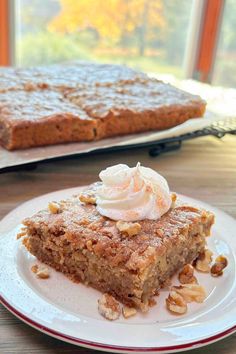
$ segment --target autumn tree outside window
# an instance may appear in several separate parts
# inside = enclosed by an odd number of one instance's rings
[[[177,0],[173,1],[157,0],[113,0],[109,1],[97,0],[43,0],[10,0],[0,0],[0,64],[5,65],[13,63],[15,59],[17,65],[38,65],[78,59],[126,64],[151,73],[170,73],[180,78],[184,78],[183,66],[186,49],[193,47],[187,43],[194,42],[196,51],[189,56],[185,57],[185,66],[191,62],[192,68],[188,72],[188,76],[209,81],[211,77],[215,56],[225,0]],[[202,7],[198,23],[200,30],[196,36],[187,41],[189,29],[192,25],[195,12],[190,23],[191,8],[199,8],[200,3]],[[13,31],[16,35],[16,46],[14,45]],[[232,5],[236,0],[228,0]],[[16,56],[12,51],[16,47]],[[209,37],[211,42],[209,46]]]

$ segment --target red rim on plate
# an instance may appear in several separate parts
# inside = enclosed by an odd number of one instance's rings
[[[54,330],[40,324],[32,320],[16,309],[12,306],[0,295],[0,301],[4,307],[10,311],[14,315],[21,320],[32,327],[48,335],[66,342],[82,346],[87,346],[99,350],[110,350],[134,352],[155,352],[183,350],[192,349],[193,347],[197,347],[213,343],[228,336],[236,331],[236,325],[222,332],[204,339],[184,344],[176,345],[172,346],[158,347],[152,347],[148,348],[144,347],[129,347],[103,344],[96,342],[84,340],[64,334],[60,332]]]

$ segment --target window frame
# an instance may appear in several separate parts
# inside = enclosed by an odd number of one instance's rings
[[[15,61],[15,0],[0,0],[0,66],[7,66],[14,65]]]
[[[191,24],[186,47],[185,64],[185,74],[187,78],[193,78],[203,82],[211,83],[215,63],[217,47],[218,47],[221,28],[225,4],[225,0],[194,0],[193,5],[193,9],[191,19],[190,18]]]
[[[9,47],[10,43],[9,26],[9,22],[8,18],[9,12],[9,4],[8,0],[1,0],[0,3],[0,66],[6,66],[10,65],[11,58],[10,57],[10,51]]]

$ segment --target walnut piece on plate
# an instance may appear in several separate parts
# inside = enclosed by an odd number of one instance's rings
[[[213,254],[209,249],[205,249],[202,253],[201,252],[195,263],[195,266],[197,270],[202,272],[209,273],[210,271],[210,264],[212,260],[212,256]]]
[[[187,304],[184,298],[179,294],[175,291],[173,290],[171,291],[170,292],[168,297],[166,300],[166,305],[168,310],[176,314],[183,314],[187,312]]]
[[[194,302],[202,303],[206,297],[206,293],[204,288],[200,285],[198,284],[185,284],[178,286],[174,286],[170,289],[182,296],[187,303]]]
[[[215,259],[215,263],[212,265],[211,270],[211,275],[215,277],[221,276],[223,274],[223,270],[227,267],[228,263],[226,256],[220,255]]]
[[[183,268],[181,272],[180,272],[178,277],[181,284],[189,284],[193,283],[197,284],[198,282],[195,276],[194,275],[194,269],[192,265],[190,264],[186,264]]]
[[[36,264],[31,267],[31,271],[36,274],[37,277],[41,279],[48,279],[50,275],[49,274],[49,269],[47,267],[43,266],[39,266]]]
[[[105,318],[112,321],[113,320],[115,320],[119,318],[121,311],[119,302],[112,296],[106,293],[102,295],[102,296],[98,301],[98,310],[101,315]]]
[[[125,319],[126,317],[126,319],[136,315],[137,311],[135,308],[131,308],[131,307],[124,306],[122,309],[122,312]]]

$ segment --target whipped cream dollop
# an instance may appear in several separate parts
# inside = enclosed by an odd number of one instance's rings
[[[108,168],[104,170],[99,174],[102,184],[97,193],[97,209],[100,214],[114,220],[135,221],[146,219],[156,220],[169,210],[172,202],[168,184],[164,177],[153,170],[142,166],[138,163],[136,167],[131,168],[124,164],[119,164]]]

